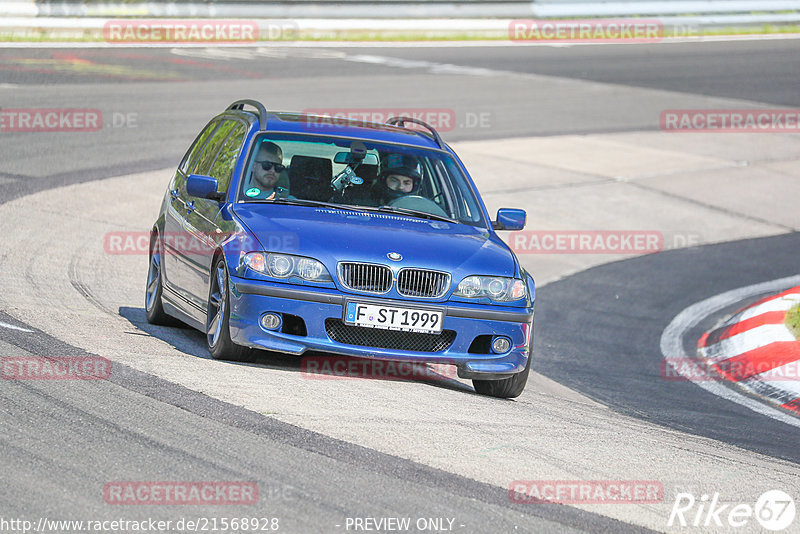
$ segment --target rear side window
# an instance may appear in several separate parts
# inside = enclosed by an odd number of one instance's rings
[[[208,174],[210,176],[218,180],[218,191],[226,193],[230,185],[231,177],[237,161],[243,142],[247,129],[242,123],[237,123],[220,150]]]
[[[187,174],[189,170],[196,161],[204,145],[214,130],[219,125],[219,121],[214,120],[208,124],[200,134],[184,157],[179,168],[182,173]]]
[[[191,173],[195,174],[208,175],[219,151],[223,146],[227,138],[239,123],[232,120],[228,120],[223,122],[216,130],[211,138],[206,144],[204,149],[198,160],[197,164],[193,166]]]

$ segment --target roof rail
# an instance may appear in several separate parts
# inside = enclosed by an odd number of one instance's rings
[[[420,125],[427,129],[432,135],[434,139],[440,148],[445,149],[445,144],[436,130],[432,126],[421,120],[410,117],[400,116],[390,118],[386,122],[387,125],[395,125],[399,127],[404,127],[404,122],[409,122]]]
[[[256,108],[258,110],[259,120],[259,126],[261,131],[266,131],[266,120],[267,112],[265,106],[258,101],[250,99],[244,99],[242,100],[238,100],[228,106],[227,110],[244,110],[244,105],[249,105]]]

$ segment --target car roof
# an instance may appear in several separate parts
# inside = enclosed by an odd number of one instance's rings
[[[432,135],[421,129],[400,127],[386,124],[354,120],[344,118],[292,112],[266,112],[266,130],[259,123],[259,128],[267,132],[279,132],[318,135],[340,136],[344,137],[403,144],[424,148],[430,148],[438,150],[446,150],[445,146],[440,146]],[[229,110],[221,115],[235,115],[246,119],[251,124],[260,122],[258,114],[247,110]]]

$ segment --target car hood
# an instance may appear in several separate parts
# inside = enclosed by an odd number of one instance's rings
[[[259,241],[265,251],[280,252],[312,257],[323,262],[333,274],[339,261],[356,261],[385,264],[398,268],[419,267],[451,272],[455,281],[460,276],[479,274],[512,277],[516,275],[516,263],[510,250],[496,235],[482,228],[387,213],[378,213],[291,205],[255,204],[235,204],[234,212]],[[386,254],[399,253],[403,258],[399,261],[391,261]]]

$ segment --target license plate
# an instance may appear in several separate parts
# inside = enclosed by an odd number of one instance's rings
[[[443,312],[434,310],[406,308],[351,302],[347,302],[344,319],[344,323],[358,326],[391,330],[426,333],[438,333],[442,331]]]

